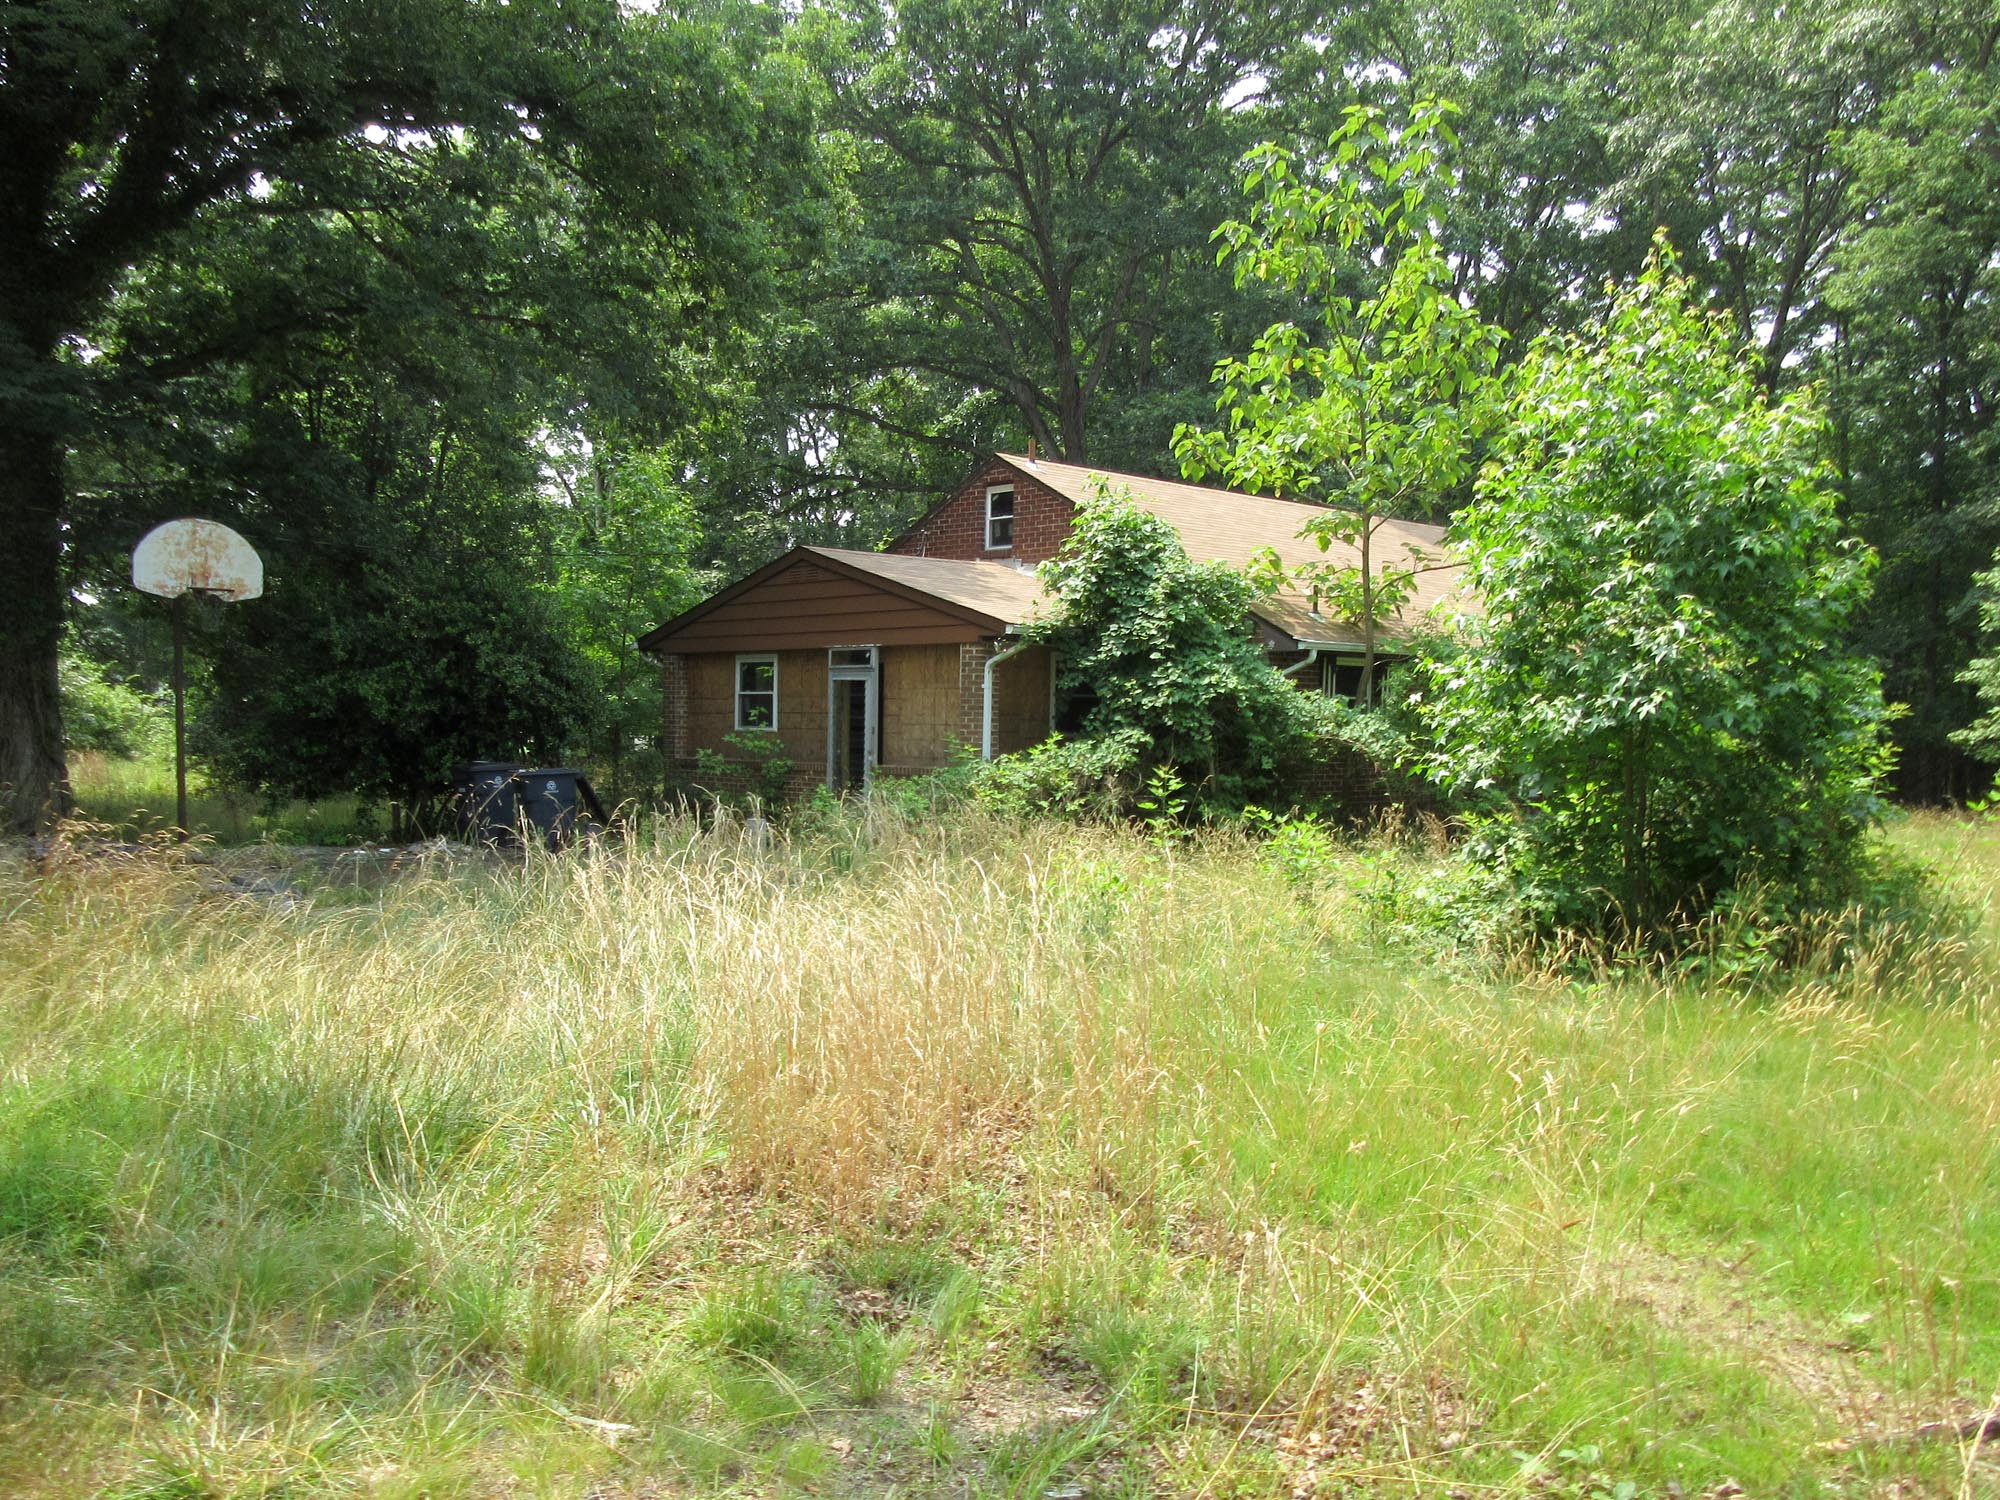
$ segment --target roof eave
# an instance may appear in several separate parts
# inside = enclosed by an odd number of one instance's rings
[[[636,639],[640,649],[650,655],[665,654],[664,648],[671,637],[690,624],[807,557],[855,581],[921,603],[1000,636],[1018,628],[1017,623],[852,564],[830,549],[802,544]]]

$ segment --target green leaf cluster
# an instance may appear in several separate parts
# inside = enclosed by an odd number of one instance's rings
[[[1329,615],[1361,627],[1365,681],[1372,681],[1378,624],[1399,612],[1415,593],[1416,567],[1403,560],[1380,567],[1372,543],[1385,519],[1440,508],[1470,474],[1479,440],[1491,422],[1502,333],[1456,294],[1452,271],[1430,219],[1432,196],[1449,181],[1439,153],[1455,143],[1447,102],[1420,99],[1400,126],[1372,106],[1354,105],[1321,151],[1305,159],[1271,142],[1247,156],[1243,189],[1254,198],[1247,218],[1225,222],[1214,234],[1240,285],[1253,282],[1275,287],[1295,303],[1296,317],[1270,325],[1243,357],[1221,360],[1214,372],[1221,429],[1180,428],[1175,444],[1183,471],[1192,480],[1218,473],[1237,489],[1330,503],[1303,531],[1325,550],[1340,542],[1352,561],[1327,561],[1300,571],[1294,582],[1322,599]]]
[[[1873,556],[1841,533],[1823,454],[1824,416],[1810,391],[1772,399],[1726,323],[1701,311],[1663,244],[1637,282],[1616,291],[1601,327],[1537,339],[1522,363],[1505,426],[1456,532],[1483,615],[1465,621],[1466,649],[1429,670],[1422,706],[1435,743],[1428,769],[1451,789],[1496,793],[1505,809],[1489,830],[1548,923],[1619,936],[1650,936],[1702,911],[1748,876],[1805,899],[1823,898],[1852,873],[1885,759],[1878,669],[1841,643],[1868,591]]]
[[[76,650],[65,650],[61,658],[59,679],[67,744],[71,750],[93,750],[124,758],[152,757],[172,751],[172,721],[169,707],[127,682],[111,679],[103,666]]]
[[[1985,760],[2000,762],[2000,649],[1994,649],[1971,660],[1959,679],[1974,688],[1983,710],[1973,722],[1953,734],[1954,740]],[[1982,634],[1989,644],[2000,647],[2000,556],[1996,556],[1994,568],[1975,576],[1980,593],[1979,612]]]
[[[1057,695],[1089,694],[1094,698],[1080,725],[1084,737],[1118,742],[1135,750],[1138,776],[1160,767],[1178,767],[1205,801],[1235,806],[1269,797],[1308,756],[1326,725],[1322,701],[1298,691],[1269,662],[1251,627],[1252,585],[1224,563],[1194,563],[1171,526],[1131,505],[1129,497],[1107,486],[1080,509],[1070,539],[1041,572],[1056,607],[1049,618],[1028,627],[1028,637],[1053,647],[1059,664]]]

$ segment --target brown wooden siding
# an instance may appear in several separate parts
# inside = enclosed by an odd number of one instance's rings
[[[979,625],[808,561],[787,569],[676,632],[666,648],[679,653],[726,653],[867,644],[883,645],[944,644],[980,639],[984,632]]]

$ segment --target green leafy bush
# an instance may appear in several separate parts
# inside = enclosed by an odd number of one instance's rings
[[[704,747],[695,754],[696,774],[701,790],[727,806],[768,811],[782,807],[788,799],[790,774],[795,764],[776,735],[766,732],[736,732],[725,736],[724,742],[735,754],[729,755]]]
[[[1537,339],[1522,364],[1508,424],[1456,529],[1469,584],[1485,614],[1466,622],[1466,649],[1428,669],[1421,706],[1433,734],[1428,770],[1449,789],[1497,798],[1481,842],[1534,904],[1543,926],[1627,942],[1670,938],[1747,878],[1821,906],[1847,900],[1885,761],[1879,672],[1843,644],[1868,588],[1873,556],[1842,536],[1823,458],[1824,421],[1810,391],[1771,400],[1725,322],[1699,310],[1663,243],[1637,283],[1617,293],[1601,326]]]
[[[1054,648],[1059,663],[1058,694],[1093,694],[1077,743],[1112,742],[1096,781],[1126,756],[1141,783],[1154,768],[1170,766],[1189,779],[1199,802],[1234,807],[1269,796],[1309,759],[1328,718],[1323,700],[1298,691],[1269,661],[1249,628],[1253,584],[1225,564],[1192,562],[1173,528],[1106,486],[1080,508],[1069,539],[1041,572],[1057,606],[1050,618],[1029,628],[1028,637]],[[1036,766],[1036,782],[1051,770],[1060,784],[1090,764],[1091,751],[1069,751]]]
[[[1052,816],[1070,818],[1113,818],[1132,808],[1141,785],[1141,736],[1130,730],[1113,730],[1104,734],[1071,740],[1055,736],[1034,747],[981,764],[972,775],[972,791],[979,802],[993,811],[1015,816]]]
[[[1263,855],[1266,863],[1281,873],[1291,885],[1300,890],[1310,890],[1328,883],[1336,867],[1337,847],[1333,834],[1316,817],[1293,815],[1280,816],[1254,804],[1243,808],[1243,824],[1264,839]]]
[[[1983,710],[1975,721],[1951,734],[1951,739],[1985,761],[2000,762],[2000,554],[1995,555],[1993,568],[1975,575],[1981,635],[1991,649],[1985,654],[1974,658],[1958,676],[1958,680],[1974,687]]]
[[[172,743],[171,709],[128,684],[110,681],[101,665],[75,652],[64,652],[59,663],[59,686],[67,747],[72,750],[93,750],[117,757],[146,758],[170,754]]]
[[[1476,957],[1482,961],[1500,957],[1519,944],[1527,930],[1522,911],[1532,898],[1500,867],[1458,852],[1444,859],[1422,858],[1380,843],[1355,857],[1355,893],[1370,916],[1368,931],[1387,943],[1414,947],[1440,959]]]

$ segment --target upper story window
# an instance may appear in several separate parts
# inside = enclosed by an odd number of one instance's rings
[[[994,487],[986,490],[986,550],[1010,549],[1013,544],[1013,530],[1015,510],[1015,490],[1011,487]]]
[[[777,660],[775,655],[741,655],[736,658],[735,729],[775,730],[777,726]]]

